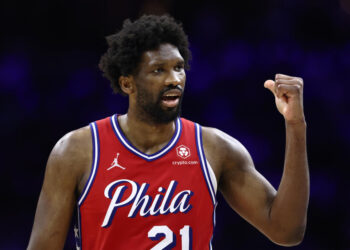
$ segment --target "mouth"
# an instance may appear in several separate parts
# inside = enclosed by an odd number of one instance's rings
[[[179,104],[182,93],[180,90],[174,89],[166,92],[162,95],[161,100],[163,105],[168,108],[173,108],[177,106]]]

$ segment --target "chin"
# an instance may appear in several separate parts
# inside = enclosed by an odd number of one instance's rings
[[[158,123],[163,123],[163,124],[167,123],[172,122],[178,117],[180,116],[180,109],[177,107],[173,107],[175,108],[167,108],[167,110],[163,110],[163,112],[159,113],[158,114],[154,116],[154,120]]]

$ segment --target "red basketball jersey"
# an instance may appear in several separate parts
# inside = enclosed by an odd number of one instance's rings
[[[116,115],[90,124],[93,141],[93,162],[90,176],[78,202],[78,228],[75,228],[78,249],[86,250],[90,249],[99,250],[105,249],[138,250],[151,249],[155,250],[166,249],[198,250],[211,249],[211,241],[215,222],[216,190],[216,180],[213,172],[205,158],[202,144],[201,127],[193,122],[180,118],[175,121],[176,127],[174,135],[167,145],[160,151],[151,155],[145,154],[134,147],[123,134]]]

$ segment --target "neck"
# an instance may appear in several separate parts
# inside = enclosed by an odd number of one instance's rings
[[[151,154],[155,153],[160,150],[169,142],[173,135],[175,131],[175,123],[174,121],[164,124],[158,124],[139,119],[137,115],[134,115],[131,111],[126,114],[118,117],[118,121],[122,130],[124,134],[127,138],[137,149],[146,154]]]

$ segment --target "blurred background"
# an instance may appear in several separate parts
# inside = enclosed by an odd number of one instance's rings
[[[349,70],[350,64],[350,0],[304,1],[300,0],[232,1],[138,0],[120,1],[75,0],[69,1],[15,1],[3,1],[0,5],[0,109],[1,165],[0,172],[1,222],[0,249],[25,249],[28,242],[48,156],[55,143],[67,132],[86,125],[90,122],[113,114],[126,112],[128,99],[113,94],[107,80],[102,77],[97,65],[100,57],[107,47],[104,37],[121,28],[122,21],[127,18],[135,19],[145,13],[160,14],[169,13],[182,22],[189,37],[193,58],[188,76],[182,115],[203,125],[216,127],[228,133],[242,142],[250,152],[259,171],[277,188],[282,174],[285,138],[283,117],[276,111],[273,95],[262,86],[266,79],[273,79],[276,72],[303,77],[305,83],[304,98],[305,112],[308,125],[308,146],[311,180],[311,192],[307,230],[303,243],[291,249],[350,249],[350,198],[348,186],[350,142],[350,101],[346,95],[350,92]],[[284,249],[275,245],[230,209],[218,194],[217,223],[214,236],[214,249]],[[74,235],[70,231],[65,249],[74,249]]]

